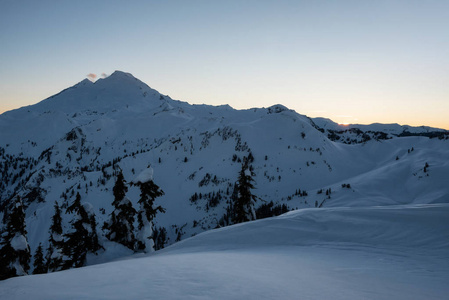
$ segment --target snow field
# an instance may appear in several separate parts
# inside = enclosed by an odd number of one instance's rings
[[[203,299],[443,299],[449,292],[447,284],[449,277],[449,221],[449,204],[360,208],[309,209],[288,213],[279,217],[245,223],[203,233],[148,256],[135,255],[119,261],[49,274],[13,278],[0,283],[0,299]]]

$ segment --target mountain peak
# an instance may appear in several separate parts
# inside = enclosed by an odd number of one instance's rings
[[[279,104],[276,104],[267,108],[268,112],[268,114],[277,113],[283,112],[284,111],[288,111],[289,109],[283,105]]]
[[[132,74],[117,70],[107,77],[93,82],[86,78],[73,86],[66,89],[38,103],[27,108],[27,110],[32,110],[41,113],[51,111],[57,111],[72,115],[77,112],[86,111],[94,111],[101,113],[118,110],[124,107],[129,107],[135,105],[145,105],[156,106],[160,103],[152,100],[159,100],[160,95],[156,90],[152,89],[146,84],[133,76]]]
[[[130,78],[138,80],[138,79],[134,77],[131,73],[124,72],[119,70],[116,70],[109,76],[105,78]]]
[[[125,72],[117,70],[116,70],[109,76],[103,79],[101,79],[95,82],[96,85],[101,85],[99,86],[108,85],[116,86],[118,85],[132,87],[132,86],[137,87],[141,89],[147,89],[150,87],[149,86],[140,80],[135,77],[130,73]]]
[[[90,80],[86,78],[75,85],[73,87],[87,86],[92,85],[95,83]]]

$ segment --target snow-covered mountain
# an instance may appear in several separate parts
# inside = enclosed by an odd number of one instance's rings
[[[79,192],[83,201],[90,203],[100,225],[106,221],[112,211],[113,187],[118,169],[122,170],[126,181],[130,182],[151,166],[154,171],[154,181],[166,194],[156,200],[167,212],[156,216],[156,226],[166,228],[170,244],[224,224],[222,218],[226,211],[244,157],[253,157],[255,188],[254,192],[260,199],[256,202],[259,216],[266,216],[282,210],[282,205],[290,210],[306,208],[355,207],[449,203],[449,135],[447,131],[433,128],[375,124],[371,125],[354,125],[343,128],[329,120],[319,118],[311,119],[281,105],[237,111],[229,106],[193,105],[173,99],[154,90],[128,73],[117,71],[110,76],[94,83],[85,80],[37,104],[4,113],[0,117],[0,209],[16,195],[21,195],[26,205],[26,221],[29,243],[33,253],[40,242],[46,249],[54,202],[58,202],[64,211]],[[106,240],[99,228],[100,241],[106,249],[101,254],[88,258],[88,264],[104,262],[133,252]],[[127,196],[136,206],[139,195],[137,186],[130,186]],[[63,214],[63,228],[68,229],[71,215]]]

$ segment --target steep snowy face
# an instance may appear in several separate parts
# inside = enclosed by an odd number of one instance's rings
[[[75,127],[95,122],[106,125],[108,119],[113,118],[124,119],[131,114],[140,113],[146,113],[150,115],[152,110],[164,105],[169,99],[127,73],[116,71],[107,78],[98,80],[94,83],[86,79],[67,89],[34,105],[7,112],[0,116],[0,147],[6,148],[12,152],[25,152],[29,154],[35,154],[42,151],[51,146],[60,138]]]
[[[157,106],[161,95],[157,91],[150,88],[146,84],[135,78],[130,74],[119,71],[115,71],[113,74],[106,78],[100,79],[94,83],[86,79],[77,84],[72,87],[65,90],[56,95],[49,98],[34,106],[27,108],[30,110],[42,113],[48,111],[59,111],[69,115],[82,112],[100,113],[106,113],[115,110],[119,110],[131,106],[137,105],[141,107],[152,107]]]

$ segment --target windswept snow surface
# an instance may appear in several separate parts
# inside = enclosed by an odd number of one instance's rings
[[[0,282],[0,299],[332,299],[445,299],[449,293],[449,204],[427,204],[417,205],[379,207],[305,209],[288,213],[279,217],[250,222],[203,233],[148,256],[136,255],[120,261],[50,274],[19,277]]]

